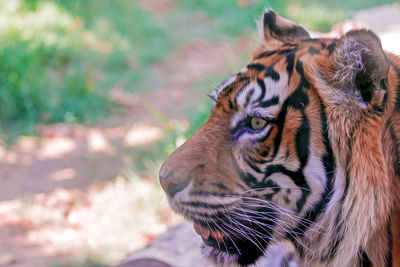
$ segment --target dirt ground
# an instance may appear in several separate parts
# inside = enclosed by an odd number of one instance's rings
[[[188,101],[206,97],[203,92],[196,91],[195,83],[207,76],[226,73],[227,62],[234,67],[240,60],[236,51],[250,51],[251,38],[243,38],[234,43],[228,43],[223,41],[207,42],[198,39],[171,53],[168,62],[156,66],[163,86],[151,92],[133,95],[127,93],[121,88],[112,89],[109,96],[126,108],[121,112],[116,112],[96,127],[73,126],[60,124],[40,127],[40,137],[22,137],[12,149],[7,149],[3,144],[0,148],[0,266],[22,267],[63,266],[62,262],[73,259],[82,263],[82,257],[90,257],[93,251],[105,251],[110,245],[121,249],[119,253],[110,257],[114,263],[122,260],[128,252],[142,248],[171,225],[177,224],[181,219],[170,214],[162,193],[152,179],[137,179],[129,183],[124,175],[130,163],[128,150],[133,146],[153,142],[163,137],[163,129],[150,114],[149,110],[155,109],[170,118],[178,121],[183,120],[182,114],[193,102]],[[148,8],[156,11],[163,8],[170,8],[170,1],[160,1],[159,5],[153,6],[149,4]],[[154,209],[147,211],[143,208],[150,201],[156,201]],[[391,44],[398,41],[393,37],[384,42]],[[159,195],[158,199],[148,200],[149,195]],[[116,227],[115,217],[120,221]]]

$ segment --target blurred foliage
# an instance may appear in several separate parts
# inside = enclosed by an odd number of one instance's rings
[[[204,0],[192,0],[190,1],[180,0],[180,2],[185,9],[190,10],[196,10],[203,13],[211,22],[211,27],[213,30],[214,34],[223,35],[231,37],[237,37],[243,34],[244,30],[248,29],[255,30],[255,22],[262,13],[266,6],[270,6],[279,12],[284,12],[287,0],[252,1],[252,4],[245,4],[245,1],[241,1],[230,0],[226,1]],[[239,3],[243,2],[244,4]]]
[[[243,33],[243,29],[249,28],[254,29],[254,20],[258,20],[261,13],[264,8],[271,8],[280,14],[293,20],[311,30],[329,31],[331,26],[352,15],[351,14],[360,9],[364,9],[379,5],[394,3],[398,1],[390,0],[354,0],[350,1],[346,0],[270,0],[266,1],[260,0],[229,0],[225,1],[203,0],[192,0],[190,1],[180,0],[184,8],[194,9],[205,13],[212,21],[214,31],[231,36],[237,36]]]
[[[330,26],[345,18],[358,9],[393,2],[389,0],[302,0],[298,1],[284,0],[231,0],[225,1],[203,0],[176,0],[173,8],[153,15],[142,8],[138,1],[124,0],[95,0],[7,0],[0,3],[0,138],[12,140],[19,135],[35,133],[37,123],[70,122],[95,122],[107,115],[112,106],[107,94],[114,87],[119,87],[132,92],[149,91],[161,84],[151,63],[163,61],[170,50],[196,38],[223,38],[233,39],[241,36],[246,31],[255,31],[254,21],[260,16],[264,7],[270,7],[281,13],[314,30],[329,30]]]
[[[31,134],[35,132],[35,126],[37,122],[44,122],[48,123],[57,121],[78,122],[95,119],[102,116],[107,110],[109,106],[109,100],[96,87],[94,72],[89,69],[89,56],[98,41],[95,36],[90,36],[70,15],[59,8],[53,3],[45,3],[36,6],[35,11],[31,11],[34,2],[29,2],[29,6],[19,0],[0,1],[0,74],[0,128],[3,138],[11,138],[20,134]],[[87,112],[87,110],[94,110],[97,112]]]
[[[110,89],[117,86],[136,91],[140,90],[140,83],[149,78],[150,72],[146,70],[146,65],[161,58],[168,47],[168,36],[155,25],[146,13],[133,1],[81,1],[77,0],[59,1],[35,0],[12,0],[0,2],[0,83],[0,138],[13,141],[18,135],[35,134],[37,123],[68,122],[66,123],[94,122],[104,117],[112,106],[107,94]]]
[[[329,31],[333,25],[351,16],[357,10],[370,8],[378,5],[391,4],[398,2],[394,0],[354,0],[350,1],[346,0],[300,0],[298,1],[287,1],[287,4],[285,8],[285,15],[310,30],[323,31]]]

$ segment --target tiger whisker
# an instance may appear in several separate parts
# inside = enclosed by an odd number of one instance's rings
[[[292,227],[296,227],[297,226],[292,223],[288,222],[285,222],[281,220],[279,220],[279,218],[274,217],[269,214],[264,214],[252,213],[256,215],[251,215],[251,218],[258,219],[269,219],[273,222],[279,224],[277,225],[281,225],[282,222],[286,223],[287,225]],[[239,215],[240,214],[233,211],[231,212],[234,214],[235,214]],[[246,216],[247,221],[249,217],[250,216]],[[319,233],[321,232],[316,232]],[[240,215],[242,215],[241,213]],[[283,227],[282,229],[284,229]]]
[[[299,219],[299,224],[305,226],[311,230],[317,233],[323,234],[324,233],[317,230],[318,229],[322,229],[322,226],[314,222],[310,221],[309,220],[298,216],[294,214],[290,214],[282,210],[277,214],[282,215],[284,215],[294,220]],[[246,212],[254,213],[252,214],[257,214],[261,216],[265,215],[269,215],[269,213],[265,211],[252,210],[250,209]],[[248,205],[247,204],[244,206],[251,208],[265,208],[265,206],[263,205],[256,205],[252,204]],[[317,229],[313,229],[309,226],[304,223],[303,220],[307,221],[313,224],[312,225],[312,226],[316,226]]]
[[[268,229],[272,229],[273,228],[269,225],[261,222],[257,220],[253,220],[246,218],[241,217],[242,214],[236,213],[234,214],[240,217],[237,219],[242,219],[242,220],[244,219],[248,221],[253,224],[258,224],[256,225],[267,227]],[[285,236],[281,233],[278,231],[275,232],[281,236],[281,237],[285,238]],[[279,241],[273,240],[277,242]]]
[[[298,189],[311,192],[311,189],[306,188],[297,186],[268,186],[270,187],[265,187],[249,189],[244,191],[239,192],[238,195],[245,194],[251,192],[256,192],[271,189]]]
[[[227,232],[221,227],[216,223],[215,226],[219,228],[224,234],[225,236],[229,238],[236,250],[239,255],[243,254],[242,253],[240,249],[239,251],[239,249],[234,241],[230,236],[230,234],[227,230]],[[225,245],[225,242],[224,243]],[[225,246],[226,248],[226,245]],[[227,250],[228,252],[228,249]]]
[[[320,231],[309,226],[301,222],[300,221],[299,225],[305,226],[307,230],[318,234],[325,235],[325,232]],[[271,217],[267,214],[265,214],[253,213],[256,215],[252,215],[252,217],[262,219],[266,218],[265,217],[269,218]],[[297,228],[299,226],[290,222],[282,221],[282,220],[280,221],[284,223],[288,226],[293,228]]]
[[[239,222],[237,222],[235,223],[236,227],[233,227],[233,225],[226,224],[226,222],[222,221],[221,222],[223,225],[224,223],[224,226],[238,233],[238,234],[247,238],[247,240],[254,244],[260,251],[264,253],[264,249],[260,248],[263,246],[258,242],[260,241],[256,240],[255,241],[248,235],[246,231],[243,231],[244,229],[242,227],[246,228],[248,228],[247,227]],[[253,236],[261,238],[263,241],[266,236],[260,236],[249,231],[249,235],[250,234]],[[246,229],[248,230],[253,230],[250,228]],[[241,226],[243,226],[240,228],[237,227]],[[242,231],[238,231],[241,230],[243,230]]]
[[[293,235],[289,232],[287,232],[288,234],[302,246],[306,249],[310,251],[310,252],[313,251],[309,248],[303,243],[295,236]],[[266,226],[270,228],[270,226],[256,220],[255,220],[251,222],[260,226]],[[283,237],[286,237],[283,234],[279,233],[279,231],[277,231],[275,232]]]
[[[281,210],[279,211],[293,212],[283,207],[279,206],[272,202],[269,202],[269,201],[256,198],[248,197],[242,197],[243,199],[250,200],[257,202],[260,202],[267,205],[271,205],[269,206]],[[307,221],[308,222],[315,224],[316,223],[305,218],[293,214],[293,216],[295,216],[299,218],[299,219],[303,219]],[[247,204],[247,202],[242,202],[245,203]]]
[[[221,227],[220,228],[216,222],[215,225],[215,226],[219,228],[224,234],[225,235],[229,238],[237,251],[240,256],[241,252],[236,245],[236,244],[230,236],[228,232],[227,234]],[[227,212],[227,209],[224,203],[223,204],[221,200],[217,198],[224,207],[224,208]],[[211,218],[209,219],[213,221],[213,219]]]

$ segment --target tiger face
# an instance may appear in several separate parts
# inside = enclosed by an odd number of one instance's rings
[[[344,215],[342,210],[349,188],[347,163],[350,159],[350,149],[341,143],[351,142],[352,134],[363,116],[380,118],[384,112],[388,70],[388,66],[378,38],[368,30],[351,32],[339,39],[311,39],[306,30],[290,21],[279,16],[271,10],[266,10],[259,27],[263,42],[248,65],[220,85],[211,96],[215,103],[208,121],[166,160],[160,171],[160,182],[169,199],[172,209],[194,222],[194,228],[204,241],[204,253],[217,263],[236,263],[242,265],[252,264],[265,253],[270,244],[284,240],[292,241],[300,258],[304,255],[304,262],[322,262],[327,266],[335,264],[335,253],[347,249],[341,246],[341,242],[346,242],[346,226],[342,225]],[[353,258],[349,256],[342,266],[353,263]],[[333,133],[330,125],[337,125],[338,133]],[[354,254],[358,255],[360,247],[356,246]],[[307,252],[314,249],[313,255]],[[376,63],[383,64],[376,68]]]

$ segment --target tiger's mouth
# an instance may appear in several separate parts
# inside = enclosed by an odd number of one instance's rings
[[[257,205],[249,201],[241,201],[240,203],[228,204],[224,204],[222,210],[218,210],[217,207],[210,208],[210,204],[205,204],[202,202],[195,202],[187,203],[174,201],[170,199],[170,205],[174,211],[182,215],[188,220],[193,222],[195,231],[203,239],[203,255],[206,256],[218,266],[228,263],[244,266],[251,265],[259,258],[264,255],[271,241],[276,239],[275,232],[277,229],[277,213],[272,206]],[[204,206],[208,207],[208,210],[198,208]]]
[[[203,253],[207,255],[212,260],[217,263],[221,263],[234,262],[244,266],[254,263],[259,257],[263,255],[269,244],[272,233],[270,228],[266,229],[255,229],[258,227],[252,226],[248,226],[254,228],[253,233],[246,233],[238,229],[236,234],[231,234],[221,228],[221,230],[217,230],[202,226],[198,224],[194,223],[194,228],[196,232],[202,239],[204,244]],[[211,224],[210,227],[214,228]]]
[[[207,228],[205,228],[197,224],[194,224],[194,228],[197,234],[200,235],[204,243],[209,246],[212,247],[216,248],[221,249],[225,248],[226,252],[234,251],[234,247],[228,247],[225,239],[227,238],[226,234],[225,233],[221,231],[211,230]]]

